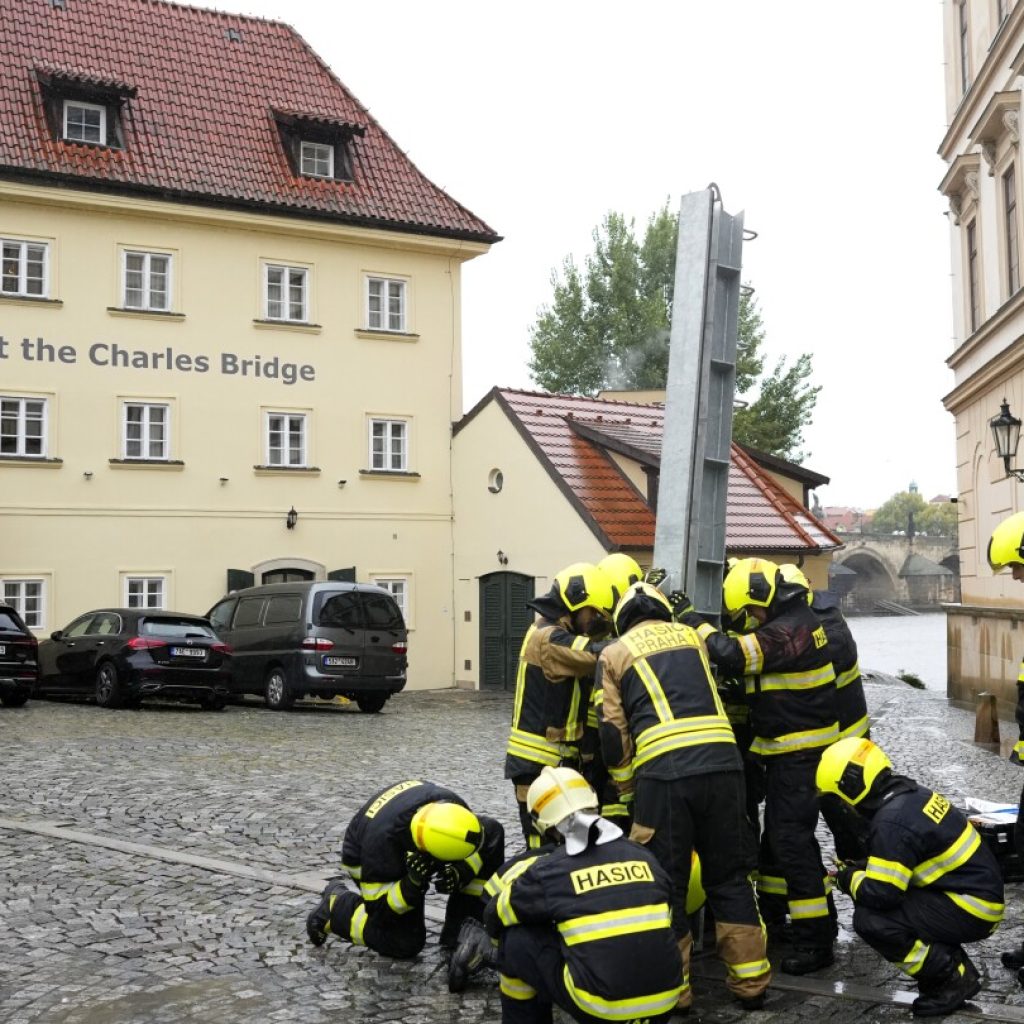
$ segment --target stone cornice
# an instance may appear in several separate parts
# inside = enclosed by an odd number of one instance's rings
[[[1020,336],[993,357],[978,371],[958,385],[942,399],[944,407],[950,412],[955,414],[966,405],[1005,380],[1009,376],[1024,366],[1024,336]],[[1024,305],[1024,290],[1002,308],[1013,306],[1013,312],[1019,312]],[[975,342],[977,333],[946,362],[951,365],[953,358],[960,355],[968,345],[973,352],[978,346]],[[999,410],[993,409],[993,415]]]
[[[992,97],[969,135],[970,142],[980,147],[981,153],[988,167],[989,176],[993,176],[999,144],[1005,136],[1015,145],[1019,140],[1019,116],[1021,104],[1021,92],[1018,88],[995,93]]]
[[[981,158],[977,153],[960,155],[953,161],[939,185],[939,191],[948,198],[955,225],[959,224],[962,209],[966,199],[978,201],[978,176],[980,172]]]

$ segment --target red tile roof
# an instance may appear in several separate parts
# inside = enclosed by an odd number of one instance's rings
[[[489,402],[496,399],[561,489],[608,548],[654,548],[655,518],[645,499],[617,467],[607,451],[617,451],[653,467],[659,466],[664,407],[563,395],[495,388],[455,427],[458,431]],[[842,546],[842,541],[822,525],[734,443],[732,450],[727,503],[726,546],[730,552],[809,554]]]
[[[116,188],[194,202],[209,202],[339,220],[381,228],[492,242],[500,239],[489,226],[428,180],[294,30],[282,23],[151,0],[68,0],[63,10],[44,0],[0,0],[0,177],[55,179],[82,188]],[[68,81],[109,88],[124,96],[123,120],[124,150],[54,140],[48,131],[38,71]],[[353,182],[296,177],[290,171],[273,116],[274,110],[295,112],[312,121],[365,127],[365,136],[351,139]],[[229,28],[241,38],[229,41]]]

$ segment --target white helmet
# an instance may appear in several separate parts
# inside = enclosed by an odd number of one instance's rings
[[[529,788],[526,800],[527,808],[533,818],[536,830],[543,834],[576,812],[585,811],[598,812],[599,804],[595,791],[578,772],[570,768],[545,766]]]

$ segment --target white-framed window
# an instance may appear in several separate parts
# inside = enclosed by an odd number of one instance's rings
[[[170,456],[170,408],[168,404],[137,402],[123,403],[122,446],[122,458],[127,459],[156,460],[168,460]]]
[[[409,588],[410,582],[408,577],[391,576],[385,577],[371,574],[371,583],[388,591],[394,599],[400,610],[404,619],[408,624],[409,618]]]
[[[123,306],[128,309],[169,311],[171,307],[171,275],[172,257],[168,254],[129,250],[123,250]]]
[[[45,458],[47,454],[47,400],[42,398],[30,398],[0,395],[0,455]]]
[[[371,419],[370,424],[369,451],[370,469],[394,472],[408,471],[408,423],[404,420],[380,419]]]
[[[6,238],[2,238],[0,242],[2,249],[2,265],[0,265],[0,295],[44,298],[48,296],[49,245],[44,242],[35,242]]]
[[[334,145],[307,141],[300,141],[300,171],[301,175],[328,178],[334,178]]]
[[[278,320],[296,322],[308,322],[308,268],[289,266],[267,263],[265,267],[265,318],[269,320]]]
[[[107,111],[105,106],[76,100],[66,99],[63,105],[63,138],[70,141],[83,142],[106,145],[107,141]]]
[[[366,322],[369,329],[397,332],[405,332],[407,319],[406,310],[406,281],[398,279],[369,276],[367,280],[367,297]]]
[[[267,466],[305,467],[307,463],[307,415],[302,413],[290,413],[268,412],[266,416],[266,462]]]
[[[125,606],[129,608],[156,609],[164,609],[166,598],[166,576],[131,576],[124,576],[124,594]]]
[[[45,627],[45,580],[37,578],[4,578],[0,583],[0,590],[6,603],[14,607],[27,626],[33,629],[41,629]]]

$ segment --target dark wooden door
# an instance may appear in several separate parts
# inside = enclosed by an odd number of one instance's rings
[[[534,578],[511,572],[497,572],[480,577],[480,685],[482,689],[514,689],[519,651],[526,632],[535,615],[525,604],[534,597]]]

